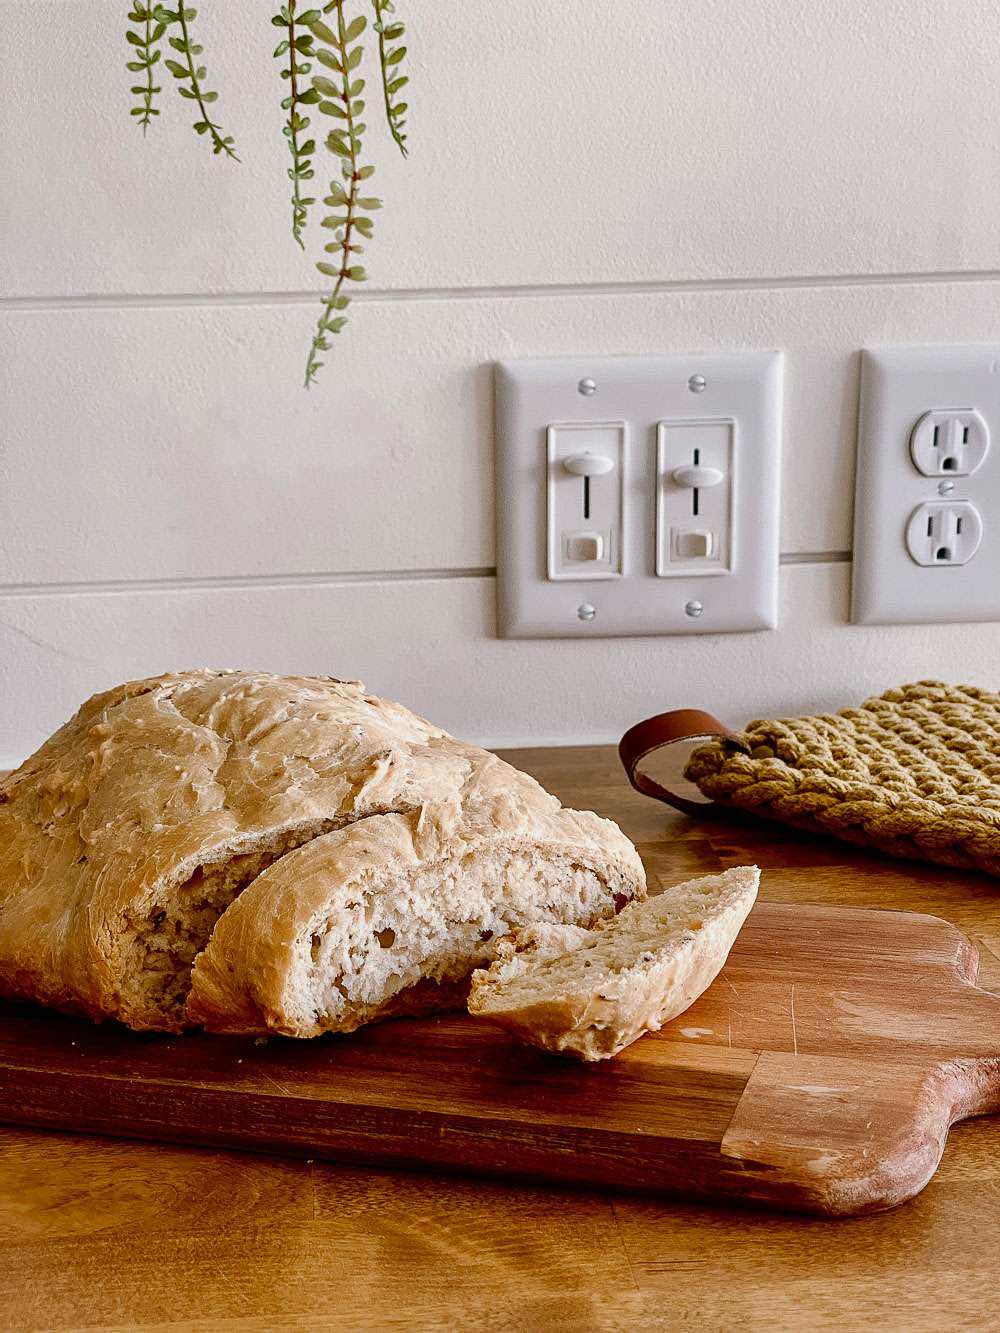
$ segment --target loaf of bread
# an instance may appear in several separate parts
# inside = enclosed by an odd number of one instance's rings
[[[471,970],[491,958],[496,938],[533,922],[593,925],[645,891],[643,870],[634,849],[614,823],[565,809],[532,779],[482,749],[461,742],[395,703],[371,697],[359,682],[202,670],[132,682],[95,697],[0,786],[0,993],[120,1021],[134,1028],[179,1031],[197,1024],[232,1032],[276,1030],[299,1036],[350,1028],[390,1013],[420,1012],[463,1001]]]
[[[760,874],[758,867],[740,867],[675,886],[644,902],[635,901],[614,918],[599,922],[592,929],[536,923],[499,942],[493,965],[473,974],[468,1005],[470,1013],[497,1022],[534,1046],[592,1061],[612,1057],[646,1032],[655,1031],[689,1007],[717,976],[756,898]]]

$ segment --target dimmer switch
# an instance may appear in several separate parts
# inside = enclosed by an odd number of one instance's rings
[[[662,578],[695,574],[729,574],[731,566],[731,537],[735,458],[734,439],[736,424],[732,418],[713,419],[693,418],[657,423],[657,575]]]
[[[744,351],[730,353],[550,358],[525,358],[496,367],[496,476],[498,633],[503,637],[587,638],[669,634],[686,635],[770,629],[777,618],[782,359],[780,352]]]
[[[623,469],[625,430],[624,421],[550,424],[546,430],[548,477],[548,542],[547,575],[550,580],[611,579],[622,573]]]

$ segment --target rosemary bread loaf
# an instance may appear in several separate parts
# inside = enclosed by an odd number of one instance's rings
[[[601,920],[591,929],[535,923],[497,944],[497,955],[490,968],[473,973],[468,1006],[470,1013],[496,1022],[535,1046],[592,1061],[612,1057],[644,1033],[654,1031],[689,1007],[717,976],[755,900],[760,873],[757,867],[741,867],[678,885],[649,900],[630,903],[615,919]]]
[[[135,1028],[179,1031],[201,1020],[228,1031],[276,1029],[300,1034],[348,1028],[390,1012],[418,1011],[455,999],[495,936],[532,921],[593,923],[644,891],[643,869],[629,841],[609,822],[565,810],[533,780],[478,747],[464,744],[397,704],[369,696],[359,682],[202,670],[132,682],[95,697],[0,786],[0,993],[119,1020]]]

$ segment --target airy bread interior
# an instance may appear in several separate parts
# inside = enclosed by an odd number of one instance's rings
[[[174,1030],[185,1025],[184,1009],[191,986],[191,972],[195,958],[204,949],[220,916],[249,884],[285,854],[340,825],[344,821],[320,820],[311,825],[257,839],[253,851],[232,856],[215,864],[200,866],[184,882],[162,890],[151,905],[127,915],[128,958],[121,996],[127,1013],[141,1018],[144,1026]]]
[[[470,1013],[495,1019],[543,1048],[577,1054],[589,1060],[614,1054],[645,1031],[655,1030],[689,1006],[718,974],[755,899],[760,873],[756,867],[740,867],[679,885],[644,901],[631,902],[615,919],[598,923],[592,930],[533,925],[498,945],[496,959],[489,969],[474,974],[469,1002]]]
[[[428,864],[406,878],[387,870],[352,885],[346,901],[316,917],[297,945],[285,999],[290,1031],[301,1035],[333,1030],[348,1031],[398,1008],[393,1002],[423,981],[450,989],[493,956],[494,939],[533,921],[594,923],[616,912],[616,889],[594,871],[567,857],[540,853],[537,847],[499,846]]]

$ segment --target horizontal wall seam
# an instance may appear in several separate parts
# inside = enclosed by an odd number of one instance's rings
[[[795,552],[783,553],[779,558],[781,565],[825,564],[848,563],[852,562],[852,553],[849,549],[844,551],[806,552]]]
[[[632,295],[677,294],[707,292],[772,291],[833,288],[991,283],[1000,281],[1000,270],[943,270],[907,273],[856,273],[637,281],[476,286],[374,289],[352,293],[352,303],[368,304]],[[81,294],[44,297],[28,295],[0,298],[0,310],[59,311],[74,309],[148,309],[190,307],[286,306],[315,303],[321,298],[318,291],[293,289],[264,291]]]
[[[397,583],[494,578],[496,571],[491,567],[300,573],[293,572],[252,575],[184,576],[157,579],[85,580],[68,582],[0,583],[0,598],[85,594],[207,590],[385,583]]]
[[[496,569],[492,567],[459,568],[245,575],[180,577],[156,579],[87,580],[67,582],[0,583],[0,598],[8,599],[113,593],[184,591],[350,585],[492,579],[496,577]],[[780,564],[787,565],[846,563],[852,558],[849,551],[838,552],[790,553],[781,555]]]

